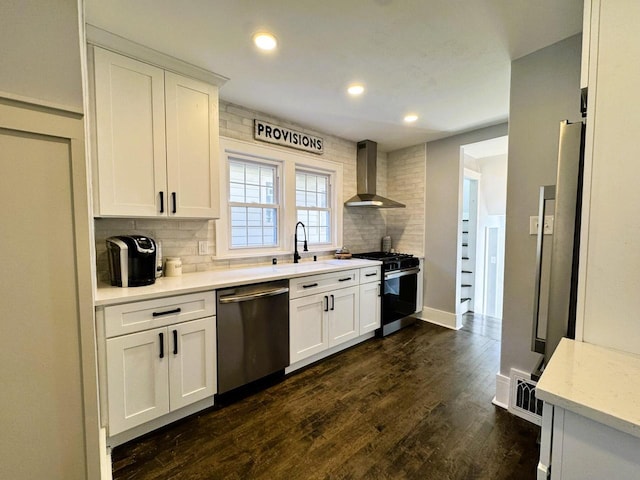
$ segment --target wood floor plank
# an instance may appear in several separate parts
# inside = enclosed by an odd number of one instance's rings
[[[492,479],[534,479],[539,451],[536,442],[539,428],[491,404],[495,389],[495,374],[498,370],[500,341],[494,335],[499,328],[480,319],[467,330],[453,331],[422,322],[382,339],[373,339],[289,376],[281,382],[229,405],[205,411],[114,449],[112,453],[114,480],[176,479],[336,480],[341,479]]]

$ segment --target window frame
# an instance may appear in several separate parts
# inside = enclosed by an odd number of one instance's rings
[[[332,208],[332,204],[334,193],[334,186],[332,183],[332,175],[325,171],[315,168],[303,167],[296,164],[295,177],[296,186],[295,190],[296,196],[294,200],[295,202],[296,214],[296,221],[299,217],[299,210],[313,211],[322,212],[326,211],[329,215],[329,222],[328,226],[330,239],[329,242],[319,242],[313,243],[310,238],[307,245],[319,248],[332,244],[333,234],[333,224],[334,209]],[[297,201],[297,177],[298,173],[309,175],[313,175],[317,177],[323,177],[327,178],[327,207],[318,207],[298,206]],[[306,223],[307,234],[310,235],[311,226]]]
[[[343,207],[343,167],[341,163],[318,157],[312,153],[294,152],[282,147],[270,146],[220,136],[220,175],[219,184],[221,217],[215,221],[216,250],[214,258],[223,259],[284,255],[293,254],[294,249],[293,240],[295,226],[297,222],[296,189],[296,171],[301,170],[328,176],[332,195],[330,201],[331,242],[327,244],[311,244],[307,255],[335,250],[342,245]],[[278,245],[271,247],[231,247],[231,224],[229,195],[230,181],[229,158],[244,161],[277,165],[277,190],[279,198],[278,223],[277,227]],[[299,230],[299,239],[304,234]]]
[[[262,167],[268,167],[273,169],[274,175],[273,191],[274,203],[270,204],[265,203],[235,202],[230,200],[230,194],[227,195],[227,206],[226,210],[229,219],[232,220],[232,208],[236,207],[257,208],[264,209],[271,208],[276,211],[276,225],[275,229],[276,243],[272,245],[258,245],[232,246],[232,237],[233,224],[230,220],[229,229],[229,249],[235,251],[252,249],[277,248],[281,241],[279,229],[281,214],[281,175],[280,173],[281,167],[278,163],[264,159],[256,160],[254,159],[240,158],[240,155],[230,154],[227,158],[227,168],[229,173],[226,184],[229,189],[231,181],[230,174],[230,166],[232,162],[240,163]],[[260,190],[262,185],[257,185]],[[245,187],[248,184],[244,183]]]

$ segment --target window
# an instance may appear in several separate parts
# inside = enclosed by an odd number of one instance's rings
[[[275,165],[265,164],[230,158],[229,163],[229,200],[231,232],[230,248],[265,247],[272,247],[278,245],[278,214],[279,208],[276,185],[277,169]]]
[[[316,252],[321,253],[333,251],[342,245],[342,165],[330,159],[261,144],[220,137],[221,152],[220,173],[222,190],[220,194],[221,212],[220,218],[215,221],[216,258],[254,259],[261,256],[290,255],[294,252],[295,225],[298,220],[305,224],[310,253],[302,256],[304,261]]]
[[[331,244],[331,212],[330,189],[330,175],[300,170],[296,170],[296,198],[297,220],[305,224],[307,229],[308,241],[309,244]]]

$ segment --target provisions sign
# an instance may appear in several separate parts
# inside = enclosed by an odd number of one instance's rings
[[[307,151],[318,154],[323,154],[324,151],[323,138],[313,136],[297,131],[267,123],[254,118],[254,139],[262,141],[290,147]]]

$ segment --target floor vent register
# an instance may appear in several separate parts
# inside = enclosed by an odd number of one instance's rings
[[[510,382],[510,392],[509,411],[514,414],[527,420],[537,425],[541,425],[543,401],[536,398],[536,382],[531,379],[529,374],[515,369],[511,369]]]

